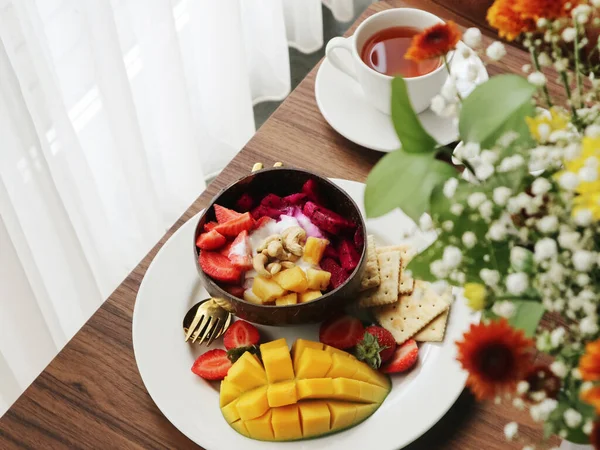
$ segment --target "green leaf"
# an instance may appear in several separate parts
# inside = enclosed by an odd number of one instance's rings
[[[426,132],[413,108],[409,98],[405,82],[402,77],[396,77],[392,81],[391,115],[393,124],[403,149],[407,152],[413,153],[428,152],[433,152],[438,144],[435,139]]]
[[[459,130],[462,139],[468,142],[479,142],[483,148],[491,148],[502,134],[509,130],[517,132],[522,139],[531,139],[525,117],[534,115],[534,107],[532,101],[532,97],[536,91],[536,87],[531,84],[523,77],[516,75],[499,75],[478,86],[463,102],[460,115]]]
[[[521,300],[515,300],[512,302],[516,305],[516,310],[509,320],[509,323],[515,328],[523,330],[527,337],[533,337],[540,321],[545,311],[544,306],[540,303],[535,301]]]
[[[255,345],[251,345],[253,346],[249,346],[233,348],[227,351],[227,356],[230,361],[234,364],[245,352],[249,352],[252,354],[260,355],[259,347]]]
[[[456,174],[456,170],[449,164],[436,160],[434,153],[410,153],[401,149],[387,154],[377,163],[368,176],[364,200],[367,217],[379,217],[398,207],[415,221],[428,209],[431,193],[435,186]]]

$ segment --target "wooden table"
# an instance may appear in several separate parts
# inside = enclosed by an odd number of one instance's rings
[[[319,112],[314,97],[315,68],[255,135],[244,148],[166,234],[20,398],[0,420],[0,448],[146,448],[198,448],[172,425],[160,412],[146,391],[137,369],[132,346],[132,313],[137,292],[149,264],[164,243],[174,231],[204,207],[219,190],[249,171],[254,162],[261,161],[267,166],[281,160],[287,165],[309,169],[330,177],[344,178],[363,182],[373,164],[381,157],[380,153],[367,150],[346,140],[331,129]],[[520,433],[530,438],[539,439],[542,435],[525,413],[515,415],[515,410],[506,404],[476,403],[466,390],[444,418],[425,435],[411,445],[409,449],[493,449],[522,448],[523,444],[508,444],[504,439],[502,429],[506,423],[515,420],[521,423]],[[394,6],[412,6],[427,10],[446,19],[451,19],[463,26],[478,26],[472,21],[474,12],[461,6],[461,0],[388,0],[370,6],[358,22],[375,12]],[[491,75],[509,71],[519,72],[522,65],[528,62],[528,55],[517,48],[511,48],[502,63],[492,63],[487,67]],[[558,86],[550,84],[551,91],[559,93]]]

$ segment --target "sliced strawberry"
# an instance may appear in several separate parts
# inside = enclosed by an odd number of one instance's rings
[[[361,253],[364,246],[365,241],[364,239],[364,235],[363,231],[361,227],[358,227],[354,235],[353,242],[354,240],[354,245],[358,253]]]
[[[252,255],[248,233],[245,229],[238,235],[229,248],[227,256],[233,265],[245,271],[252,268]]]
[[[233,241],[229,241],[231,242],[227,242],[224,247],[221,248],[218,252],[223,255],[227,257],[228,257],[230,250],[233,244]]]
[[[221,288],[227,292],[235,297],[242,298],[243,298],[244,289],[243,286],[237,285],[221,285]]]
[[[284,202],[285,202],[290,205],[299,205],[305,202],[307,197],[305,193],[300,192],[283,197]]]
[[[214,206],[215,215],[218,223],[222,224],[237,218],[241,216],[242,214],[230,209],[224,207],[216,204]]]
[[[274,218],[273,220],[272,218],[267,216],[263,216],[256,220],[255,229],[258,229],[267,224],[267,223],[274,222]]]
[[[226,243],[226,239],[224,236],[214,229],[210,231],[200,234],[196,242],[197,247],[203,250],[213,250],[217,249],[221,247]]]
[[[261,200],[261,205],[271,208],[280,210],[281,209],[287,206],[285,202],[284,202],[282,198],[274,194],[270,193]]]
[[[242,212],[246,212],[251,210],[254,204],[254,200],[248,193],[244,193],[237,201],[235,206],[237,210]]]
[[[319,263],[322,269],[331,273],[330,286],[331,289],[335,289],[340,286],[346,281],[348,277],[348,273],[339,265],[331,258],[325,258]]]
[[[234,284],[240,281],[241,274],[241,270],[233,265],[227,257],[217,252],[201,251],[199,258],[199,263],[203,271],[209,276],[215,280]]]
[[[386,365],[381,368],[381,371],[385,373],[397,373],[406,371],[414,366],[418,359],[418,347],[414,339],[410,339],[396,349],[390,361]]]
[[[214,229],[218,224],[218,223],[214,221],[209,221],[211,222],[206,222],[204,225],[204,230],[206,231],[210,231]]]
[[[342,240],[338,248],[341,265],[343,269],[349,272],[353,271],[357,266],[360,261],[360,257],[354,246],[353,242],[346,239]]]
[[[242,231],[247,230],[245,231],[251,230],[254,226],[255,222],[249,212],[246,212],[238,217],[225,223],[221,223],[214,229],[225,236],[230,237],[237,237]]]
[[[222,380],[227,374],[232,365],[231,361],[227,358],[227,352],[221,349],[213,349],[203,354],[196,359],[191,369],[193,373],[207,380]]]
[[[354,317],[347,315],[336,316],[322,323],[319,332],[319,339],[322,343],[344,350],[355,346],[360,341],[364,334],[364,328],[360,320]]]
[[[365,329],[364,335],[361,341],[357,343],[354,354],[359,360],[363,361],[373,368],[378,369],[381,365],[392,357],[396,348],[396,342],[392,334],[387,330],[378,326],[370,326]]]
[[[282,213],[281,211],[273,208],[268,207],[264,205],[259,205],[258,207],[254,208],[251,212],[252,217],[256,220],[262,217],[269,217],[273,219],[279,219]]]
[[[325,203],[319,191],[317,183],[314,179],[308,179],[304,184],[302,188],[302,192],[306,195],[309,200],[318,204],[319,205],[324,205]]]
[[[236,320],[228,329],[224,334],[223,341],[225,348],[229,350],[234,348],[254,346],[258,344],[260,340],[260,335],[258,329],[253,325],[242,320]]]

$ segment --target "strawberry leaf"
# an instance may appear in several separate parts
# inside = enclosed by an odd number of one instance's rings
[[[239,347],[231,349],[227,351],[227,356],[230,361],[234,363],[246,352],[250,352],[251,354],[255,354],[259,355],[259,348],[255,344],[251,346]]]

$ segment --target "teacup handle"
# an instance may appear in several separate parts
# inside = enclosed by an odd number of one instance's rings
[[[338,49],[343,49],[352,54],[352,43],[353,37],[346,38],[342,37],[335,37],[327,43],[325,54],[326,52],[326,57],[334,67],[357,81],[358,81],[355,71],[344,62],[341,59],[335,52]]]

